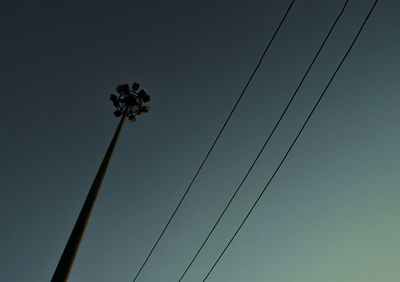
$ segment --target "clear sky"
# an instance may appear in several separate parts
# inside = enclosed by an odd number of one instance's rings
[[[17,282],[50,280],[117,123],[109,96],[118,84],[137,81],[151,95],[150,112],[124,127],[68,281],[131,281],[182,195],[243,87],[289,4],[290,0],[248,1],[116,1],[6,1],[0,10],[1,50],[0,76],[2,91],[1,115],[0,240],[0,281]],[[380,0],[360,37],[292,152],[249,219],[211,275],[208,281],[339,282],[395,282],[400,280],[399,168],[400,74],[400,2],[393,0]],[[297,0],[257,74],[205,167],[138,280],[143,281],[176,281],[191,258],[259,150],[343,4],[344,0]],[[218,228],[183,281],[201,281],[275,168],[345,52],[374,0],[350,0],[346,10],[284,120]]]

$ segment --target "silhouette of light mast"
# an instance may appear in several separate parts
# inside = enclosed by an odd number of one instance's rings
[[[68,241],[51,280],[53,282],[62,282],[67,281],[71,269],[83,235],[92,210],[96,200],[99,191],[110,160],[126,117],[132,122],[136,120],[136,115],[139,115],[148,112],[149,108],[143,104],[150,101],[150,96],[143,90],[139,90],[139,83],[133,83],[131,89],[128,84],[120,85],[116,88],[119,95],[111,94],[110,98],[117,110],[113,113],[117,117],[121,117],[120,121],[105,155],[90,189],[80,213],[71,233]]]

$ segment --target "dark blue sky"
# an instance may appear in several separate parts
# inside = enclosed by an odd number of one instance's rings
[[[68,281],[131,281],[179,200],[238,96],[290,2],[291,1],[67,1],[7,1],[0,10],[2,99],[1,108],[2,149],[0,187],[1,243],[0,247],[1,281],[49,281],[118,121],[112,114],[113,107],[108,98],[118,84],[137,81],[151,95],[150,112],[124,127]],[[400,4],[393,0],[381,0],[349,56],[286,162],[244,227],[208,281],[395,282],[399,276],[400,229],[399,222],[399,121],[400,27],[398,14]],[[248,168],[312,59],[344,1],[297,0],[264,61],[211,157],[138,281],[176,281]],[[347,8],[286,117],[226,216],[186,277],[186,281],[201,281],[277,165],[356,33],[373,1],[350,0]]]

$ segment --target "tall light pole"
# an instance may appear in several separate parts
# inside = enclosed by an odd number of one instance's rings
[[[77,220],[71,233],[68,241],[51,280],[53,282],[63,282],[67,280],[77,252],[89,218],[97,197],[99,191],[110,160],[126,117],[131,121],[136,121],[136,116],[149,111],[149,106],[144,106],[144,103],[150,102],[150,96],[143,90],[138,91],[140,85],[134,82],[130,89],[129,84],[119,85],[116,89],[120,96],[118,96],[112,93],[110,99],[117,109],[114,113],[114,115],[121,118],[113,137],[102,162],[99,168],[85,201]]]

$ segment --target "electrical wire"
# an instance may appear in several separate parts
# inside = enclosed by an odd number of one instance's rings
[[[346,0],[343,6],[330,28],[323,41],[311,62],[302,78],[287,104],[276,123],[272,130],[269,134],[265,142],[259,151],[256,157],[249,168],[234,192],[230,199],[221,213],[213,226],[190,262],[187,266],[182,275],[180,276],[179,281],[182,280],[197,257],[212,234],[234,199],[244,183],[261,155],[272,137],[291,104],[309,73],[311,69],[331,34],[338,21],[342,15],[349,1],[350,0]]]
[[[304,123],[285,154],[283,158],[268,181],[266,185],[263,189],[245,217],[221,253],[210,269],[207,274],[203,280],[203,282],[207,279],[230,245],[252,212],[264,193],[275,176],[286,159],[288,155],[297,141],[314,112],[317,107],[324,96],[331,83],[342,65],[347,57],[358,38],[365,25],[376,5],[379,0],[375,0],[375,1],[368,14],[364,20],[361,26],[351,44],[327,84],[325,88],[312,109]]]
[[[292,0],[279,24],[272,36],[256,66],[237,100],[235,104],[224,123],[217,136],[214,140],[212,144],[190,183],[185,192],[181,198],[177,206],[173,212],[164,228],[151,249],[142,265],[132,281],[136,281],[142,270],[148,261],[154,251],[154,250],[163,236],[170,223],[176,214],[187,194],[191,188],[216,144],[235,110],[246,91],[255,74],[259,68],[266,54],[290,11],[295,1],[296,0]]]

